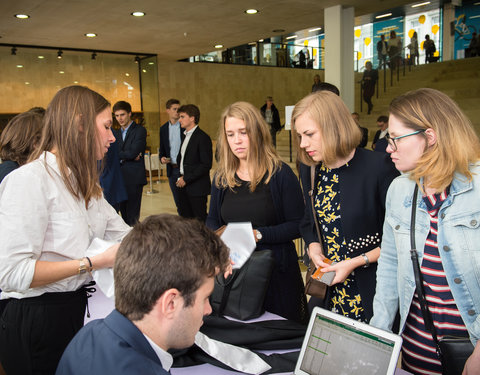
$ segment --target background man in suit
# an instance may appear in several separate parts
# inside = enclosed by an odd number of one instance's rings
[[[186,348],[193,345],[195,336],[203,322],[203,316],[212,313],[208,298],[214,288],[214,277],[217,273],[226,271],[229,264],[229,252],[219,237],[196,220],[189,220],[176,216],[164,214],[149,217],[135,226],[122,242],[118,251],[114,267],[115,291],[115,310],[104,319],[92,321],[80,330],[67,347],[57,369],[56,375],[129,374],[168,374],[174,359],[166,350]]]
[[[372,149],[376,151],[376,146],[379,140],[383,139],[386,135],[388,132],[388,116],[383,115],[378,117],[376,122],[379,129],[375,134],[374,138],[372,142]]]
[[[271,96],[267,96],[265,104],[261,107],[260,112],[261,110],[262,115],[269,126],[272,139],[273,145],[276,146],[276,133],[281,130],[281,125],[280,121],[279,112],[275,105],[273,103],[273,99]]]
[[[179,188],[179,214],[184,217],[194,217],[205,223],[207,215],[207,198],[211,190],[211,185],[209,172],[212,166],[212,143],[210,137],[198,127],[200,112],[198,107],[192,104],[182,105],[178,110],[180,124],[185,133],[185,138],[182,143],[181,147],[180,168],[180,176],[175,185]]]
[[[166,103],[166,111],[170,119],[160,128],[160,147],[159,154],[161,163],[166,165],[170,188],[171,189],[177,210],[179,210],[179,188],[175,185],[180,175],[180,171],[178,161],[181,143],[185,137],[180,125],[178,110],[180,106],[179,100],[175,99],[169,99]]]
[[[378,58],[379,62],[378,69],[381,69],[385,67],[387,55],[388,48],[388,44],[385,40],[385,35],[381,34],[380,38],[382,38],[377,43],[377,50]]]
[[[146,139],[147,133],[144,127],[135,123],[132,119],[131,105],[127,102],[123,101],[118,101],[113,107],[113,111],[116,119],[121,126],[121,130],[115,130],[114,134],[119,146],[119,156],[122,174],[127,192],[127,200],[120,203],[120,210],[122,217],[127,224],[131,226],[135,225],[139,219],[143,187],[147,183],[146,178],[144,159],[144,153],[146,146]]]

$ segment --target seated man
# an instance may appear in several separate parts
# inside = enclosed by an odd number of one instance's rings
[[[173,361],[167,350],[173,348],[185,348],[193,345],[195,336],[203,322],[203,316],[211,313],[209,298],[214,286],[214,276],[229,266],[229,252],[219,237],[197,220],[164,214],[149,217],[135,226],[122,242],[117,254],[114,269],[116,309],[105,318],[91,322],[81,329],[68,346],[61,359],[56,374],[168,374]]]

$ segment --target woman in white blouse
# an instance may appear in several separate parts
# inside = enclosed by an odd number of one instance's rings
[[[2,290],[0,316],[0,361],[8,374],[54,373],[62,352],[76,332],[83,326],[87,297],[85,285],[90,282],[92,269],[112,268],[120,240],[128,233],[129,228],[104,199],[98,181],[97,161],[103,158],[114,138],[111,130],[112,118],[110,103],[99,94],[85,87],[73,86],[61,89],[54,97],[46,111],[44,128],[38,149],[31,155],[30,162],[8,175],[0,186],[0,286]],[[95,256],[87,257],[87,251],[96,238],[103,240],[104,251]]]

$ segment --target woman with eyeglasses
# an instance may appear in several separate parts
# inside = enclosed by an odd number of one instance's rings
[[[416,374],[442,374],[442,367],[431,332],[426,328],[415,287],[416,283],[411,255],[411,228],[412,206],[415,213],[414,237],[423,284],[423,291],[435,326],[437,337],[448,335],[469,337],[474,345],[480,337],[480,144],[469,120],[454,101],[444,94],[433,89],[420,89],[405,94],[393,100],[390,106],[388,150],[397,169],[404,174],[393,181],[388,191],[386,203],[386,215],[377,274],[377,288],[374,300],[374,315],[370,324],[385,329],[391,329],[397,308],[400,313],[400,327],[403,337],[402,368]],[[480,350],[477,344],[476,352],[467,363],[466,374],[480,371]],[[413,202],[415,186],[418,186],[418,198]]]
[[[301,162],[300,173],[306,205],[305,213],[300,228],[311,261],[324,272],[336,272],[330,292],[325,301],[320,301],[314,297],[310,298],[309,306],[320,305],[342,315],[361,321],[368,322],[373,314],[372,304],[375,291],[376,262],[380,253],[380,246],[384,216],[384,204],[388,186],[398,173],[386,154],[374,152],[357,147],[362,135],[350,112],[339,96],[327,91],[321,91],[309,95],[296,104],[292,116],[292,125],[298,137],[294,137],[298,152],[298,157]],[[315,216],[313,212],[310,193],[314,198]],[[315,220],[319,225],[321,239],[317,233]],[[338,262],[334,265],[327,264],[326,259]],[[314,186],[311,179],[312,167],[314,175]]]

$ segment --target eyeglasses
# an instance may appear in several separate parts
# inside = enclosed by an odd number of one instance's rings
[[[396,141],[403,138],[418,134],[424,133],[427,129],[421,129],[404,135],[395,137],[391,137],[389,133],[387,133],[385,137],[387,140],[388,144],[392,147],[393,151],[397,151],[397,145]]]

